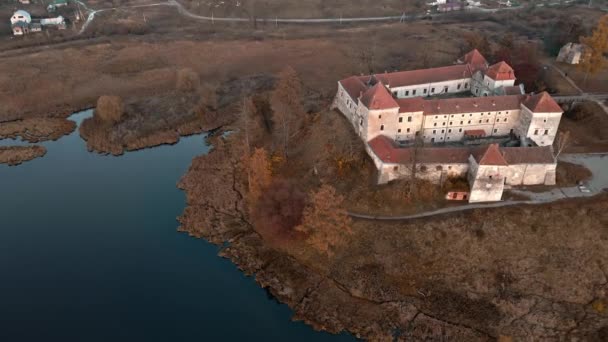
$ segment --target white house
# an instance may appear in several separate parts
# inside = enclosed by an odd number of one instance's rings
[[[11,25],[13,25],[18,22],[25,22],[26,24],[30,24],[32,20],[31,15],[27,12],[23,10],[17,10],[12,16],[10,20],[11,21]]]

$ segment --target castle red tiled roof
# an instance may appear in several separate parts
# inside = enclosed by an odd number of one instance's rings
[[[496,144],[490,144],[492,145],[468,147],[419,147],[416,155],[417,163],[444,164],[465,164],[469,162],[469,157],[472,156],[482,165],[498,165],[503,166],[521,164],[555,164],[550,146],[540,147],[500,147]],[[371,149],[382,162],[393,164],[407,164],[412,163],[414,157],[413,148],[402,148],[396,145],[394,141],[386,136],[381,135],[374,138],[368,142]]]
[[[368,109],[373,110],[393,108],[398,108],[399,106],[395,100],[383,84],[379,82],[371,88],[366,91],[361,97],[361,101]]]
[[[529,109],[533,112],[540,113],[561,113],[564,111],[547,92],[543,92],[538,94],[530,96],[524,100],[523,104]]]
[[[411,98],[395,99],[399,106],[399,113],[400,113],[423,112],[425,104],[427,101],[420,97],[414,97],[416,98]]]
[[[541,147],[515,147],[501,148],[502,153],[504,158],[509,165],[518,164],[550,164],[555,162],[551,146],[545,146]]]
[[[485,148],[484,152],[476,155],[475,158],[478,161],[479,165],[488,165],[507,166],[508,164],[501,153],[499,149],[498,144],[491,144]]]
[[[352,76],[345,79],[339,81],[339,82],[351,98],[352,100],[356,102],[361,93],[366,91],[368,89],[363,82],[360,77]]]
[[[424,115],[430,115],[460,114],[467,113],[476,113],[480,112],[499,111],[514,110],[519,109],[524,96],[518,95],[509,95],[505,96],[478,97],[468,98],[457,98],[443,99],[425,100],[424,109]]]
[[[434,68],[417,70],[403,71],[390,73],[378,74],[373,75],[376,79],[392,88],[412,85],[416,85],[469,78],[472,76],[472,71],[469,65],[465,64],[456,65]]]
[[[519,109],[524,96],[520,95],[507,95],[505,96],[477,97],[469,98],[433,99],[425,99],[421,97],[398,99],[395,100],[399,107],[399,113],[418,112],[422,112],[426,115],[435,115],[456,114],[515,110]]]
[[[498,81],[503,80],[515,80],[515,75],[513,70],[506,62],[502,61],[489,67],[487,71],[486,70],[486,75],[494,80]]]
[[[488,64],[487,60],[485,58],[477,49],[473,49],[473,50],[463,56],[462,60],[467,64],[470,64],[474,70],[475,71],[480,70],[484,70],[487,68]]]

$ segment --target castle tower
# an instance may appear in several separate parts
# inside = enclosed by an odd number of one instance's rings
[[[547,92],[543,92],[538,94],[529,96],[522,102],[519,126],[516,128],[516,132],[521,138],[525,138],[539,146],[552,146],[557,133],[563,110]]]

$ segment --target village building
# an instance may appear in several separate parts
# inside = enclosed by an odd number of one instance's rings
[[[47,7],[47,11],[49,12],[53,12],[57,10],[57,8],[68,6],[68,0],[53,0]]]
[[[23,22],[27,24],[30,24],[32,20],[31,15],[27,12],[23,10],[17,10],[11,17],[10,21],[12,26],[18,22]]]
[[[571,64],[579,64],[582,60],[584,56],[585,50],[585,46],[582,44],[578,44],[570,42],[563,46],[560,50],[558,55],[556,59],[557,62],[561,62]]]
[[[416,177],[442,183],[448,177],[467,177],[471,188],[470,202],[500,200],[505,185],[555,184],[555,163],[551,147],[556,136],[563,111],[548,93],[524,94],[522,86],[516,86],[514,70],[504,61],[489,66],[486,60],[477,50],[473,50],[451,66],[428,69],[350,77],[338,82],[338,91],[333,105],[347,117],[363,141],[378,170],[378,183],[385,183],[395,179],[410,177],[413,171],[410,166],[415,163]],[[517,143],[520,147],[498,147],[501,142]],[[421,143],[434,147],[418,147]],[[412,161],[412,154],[419,160]]]

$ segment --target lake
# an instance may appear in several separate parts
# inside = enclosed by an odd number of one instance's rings
[[[185,208],[185,194],[175,187],[179,179],[187,170],[193,157],[208,151],[202,135],[184,138],[177,144],[127,153],[121,157],[105,156],[88,152],[77,131],[54,142],[42,142],[48,151],[46,156],[15,167],[0,165],[0,333],[0,341],[213,341],[217,340],[328,341],[352,341],[353,337],[346,334],[336,336],[314,331],[303,323],[289,321],[292,313],[288,307],[275,301],[249,277],[245,277],[231,262],[217,256],[218,247],[177,232],[176,218]],[[92,113],[85,110],[69,118],[79,123]],[[14,141],[0,140],[1,145],[22,144]]]

